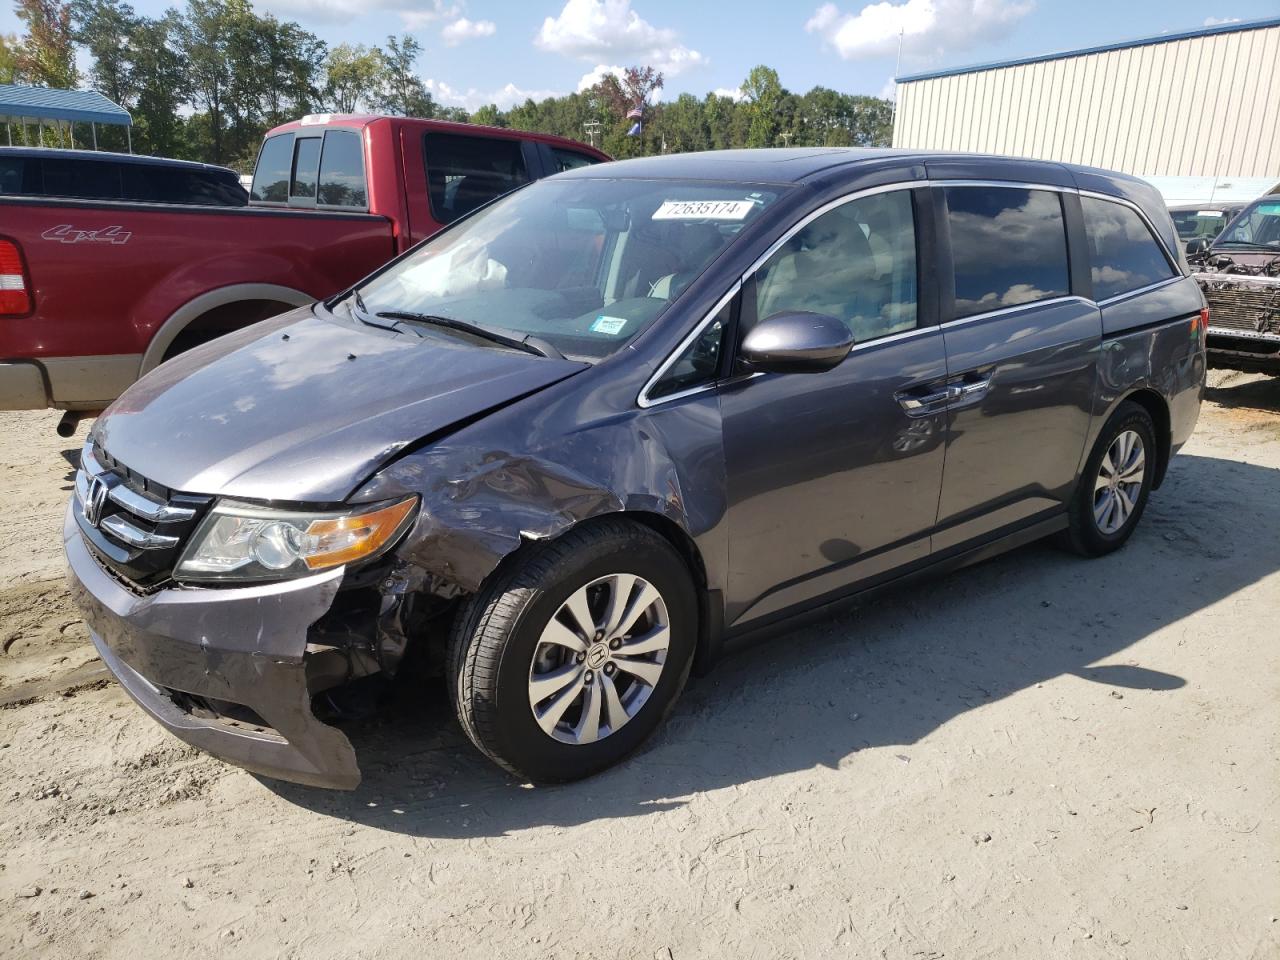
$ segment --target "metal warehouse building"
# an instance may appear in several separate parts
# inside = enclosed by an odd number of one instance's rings
[[[1092,165],[1148,177],[1251,177],[1280,179],[1280,18],[1230,24],[1068,52],[900,77],[893,146],[1016,155]]]

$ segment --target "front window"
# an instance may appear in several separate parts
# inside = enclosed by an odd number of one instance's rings
[[[1234,220],[1222,235],[1215,241],[1214,246],[1256,247],[1271,250],[1280,249],[1280,199],[1273,198],[1255,202]]]
[[[409,313],[448,318],[510,335],[538,337],[568,356],[592,360],[607,357],[653,322],[728,245],[780,195],[780,186],[695,181],[600,180],[541,181],[513,194],[435,238],[359,289],[367,313]]]

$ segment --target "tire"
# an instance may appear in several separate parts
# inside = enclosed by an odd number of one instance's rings
[[[1133,402],[1123,402],[1103,428],[1084,468],[1069,509],[1069,526],[1065,534],[1066,545],[1077,553],[1089,557],[1103,556],[1122,547],[1133,533],[1145,508],[1154,481],[1158,452],[1153,421],[1145,409]],[[1129,483],[1110,484],[1109,478],[1118,475],[1112,468],[1123,453],[1129,459],[1119,464],[1119,477],[1138,477],[1137,455],[1141,457],[1140,486]],[[1118,444],[1121,437],[1130,442],[1135,436],[1138,444],[1137,452]],[[1109,514],[1106,505],[1109,496],[1114,506]]]
[[[619,762],[643,743],[671,711],[689,676],[698,633],[696,591],[686,562],[666,540],[643,525],[620,519],[592,520],[555,540],[532,544],[503,566],[457,614],[449,643],[447,673],[451,699],[465,733],[485,755],[517,776],[537,783],[567,782],[589,776]],[[641,608],[633,628],[615,630],[617,636],[586,635],[574,610],[606,626],[615,608],[622,622],[633,608]],[[664,617],[666,650],[648,649],[662,642]],[[632,598],[629,604],[616,604],[613,596]],[[585,596],[589,609],[573,603]],[[547,689],[555,694],[533,703]],[[658,594],[653,602],[645,584]],[[648,682],[630,671],[644,672]]]

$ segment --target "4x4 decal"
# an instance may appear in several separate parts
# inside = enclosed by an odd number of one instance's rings
[[[68,223],[50,228],[42,233],[42,239],[71,244],[86,242],[99,242],[117,244],[126,244],[133,234],[118,225],[109,226],[96,229],[77,229]]]

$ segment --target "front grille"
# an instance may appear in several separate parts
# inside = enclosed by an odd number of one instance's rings
[[[1201,274],[1196,277],[1202,287],[1210,312],[1211,326],[1280,335],[1280,281],[1245,277]]]
[[[99,446],[91,443],[85,445],[75,483],[75,519],[97,558],[109,569],[127,582],[144,589],[159,585],[170,577],[186,543],[211,503],[212,498],[175,492],[143,477],[115,459]]]

